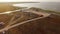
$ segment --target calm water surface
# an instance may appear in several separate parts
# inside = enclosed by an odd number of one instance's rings
[[[23,7],[36,7],[44,9],[56,11],[60,11],[60,2],[41,2],[39,3],[28,3],[18,4],[14,4],[14,6]]]

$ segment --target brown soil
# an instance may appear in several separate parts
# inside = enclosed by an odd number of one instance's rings
[[[50,16],[45,18],[34,21],[27,23],[24,24],[17,27],[13,28],[9,30],[8,30],[6,34],[8,33],[11,34],[60,34],[60,16],[56,15],[50,15]]]
[[[60,34],[60,16],[52,14],[50,16],[45,18],[34,21],[27,23],[24,24],[17,27],[15,27],[5,32],[7,33],[4,34]],[[30,13],[27,14],[26,12],[26,14],[24,20],[28,20],[30,18],[31,19],[33,17],[28,17],[29,16],[28,14]],[[36,16],[40,17],[37,15],[36,14],[34,18],[36,18]],[[27,15],[28,15],[28,16],[26,16]]]
[[[5,34],[60,34],[60,16],[59,15],[51,14],[51,15],[45,18],[33,21],[26,23],[21,25],[8,30],[8,32],[7,30]],[[25,16],[23,19],[23,20],[22,19],[20,21],[19,21],[16,23],[20,22],[21,22],[21,21],[22,20],[23,21],[26,20],[28,20],[34,18],[41,17],[35,14],[29,13],[23,13],[22,12],[23,16]],[[4,25],[9,25],[7,24],[13,15],[0,15],[0,21],[5,22],[3,23],[7,23]],[[14,14],[21,15],[21,13],[19,12],[17,13],[12,13]],[[2,34],[1,32],[0,34]]]

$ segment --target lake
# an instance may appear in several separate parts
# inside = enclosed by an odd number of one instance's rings
[[[30,7],[28,8],[32,7],[36,7],[44,9],[56,11],[60,11],[60,2],[41,2],[39,3],[26,3],[14,4],[14,6],[21,7]]]

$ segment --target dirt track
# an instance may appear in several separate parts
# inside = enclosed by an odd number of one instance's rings
[[[10,34],[60,34],[60,16],[54,15],[50,15],[50,16],[45,18],[34,21],[21,25],[17,27],[13,28],[8,31]],[[14,32],[13,33],[13,31],[14,31]]]
[[[29,22],[30,23],[26,23],[17,27],[15,27],[11,29],[8,30],[8,32],[7,30],[5,34],[60,34],[60,16],[53,14],[49,15],[48,17],[41,19]],[[23,13],[25,17],[26,18],[22,18],[25,19],[21,21],[28,20],[34,18],[41,17],[39,15],[33,14],[35,12],[31,13]],[[5,15],[0,15],[1,18],[0,21],[4,21],[4,22],[8,20],[9,21],[10,17],[11,19],[11,16]],[[17,15],[19,14],[20,15],[18,12]],[[19,20],[18,22],[20,22]],[[2,34],[1,32],[0,34]],[[44,14],[43,13],[43,15],[44,15]],[[8,19],[8,18],[9,18],[9,19]]]

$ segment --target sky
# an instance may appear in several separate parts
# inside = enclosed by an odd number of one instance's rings
[[[27,2],[31,1],[40,2],[60,2],[60,0],[0,0],[0,2]]]

